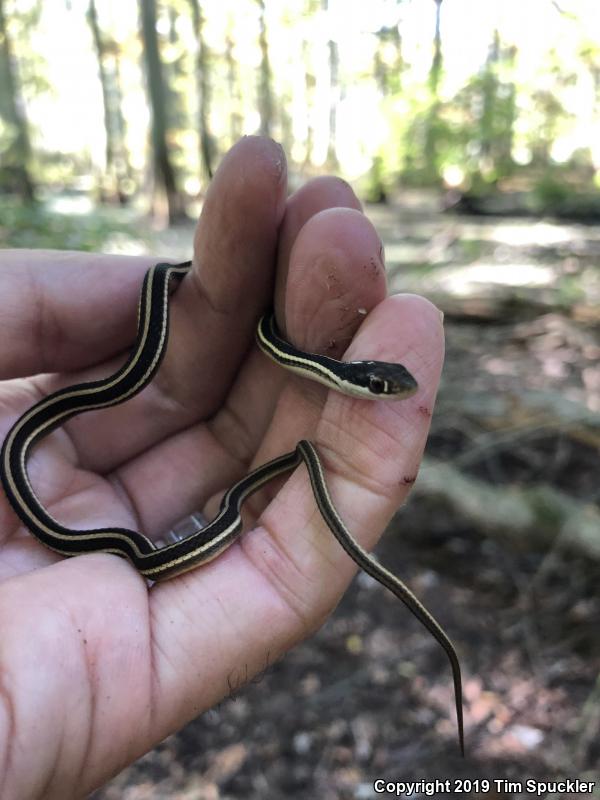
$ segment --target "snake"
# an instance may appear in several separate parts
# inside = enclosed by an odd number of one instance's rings
[[[42,544],[65,557],[100,551],[125,557],[142,576],[155,583],[194,569],[218,556],[240,536],[243,528],[241,508],[244,501],[276,477],[288,473],[303,464],[307,470],[314,498],[326,525],[349,556],[358,566],[396,596],[428,630],[446,652],[452,670],[459,744],[464,757],[464,744],[461,671],[456,649],[442,627],[405,584],[362,547],[351,534],[334,505],[327,484],[323,465],[315,444],[305,439],[298,442],[295,449],[253,469],[223,494],[218,513],[210,523],[180,540],[160,547],[139,531],[113,526],[82,530],[65,527],[50,514],[36,495],[28,476],[27,463],[33,447],[44,437],[76,415],[121,404],[140,392],[156,374],[166,350],[169,331],[169,300],[173,289],[191,269],[192,261],[179,264],[158,263],[148,269],[144,277],[138,307],[138,321],[136,338],[125,363],[110,376],[65,387],[45,396],[19,417],[5,437],[1,451],[0,477],[6,496],[20,520]],[[256,327],[256,342],[263,353],[281,367],[348,396],[365,400],[401,400],[416,394],[418,382],[403,365],[371,360],[344,362],[322,355],[299,350],[281,335],[272,309],[261,317]]]

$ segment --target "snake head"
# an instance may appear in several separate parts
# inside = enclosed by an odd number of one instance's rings
[[[351,368],[353,382],[356,386],[356,391],[352,393],[349,387],[346,388],[347,393],[369,399],[405,399],[415,394],[418,389],[418,383],[412,375],[403,365],[377,361],[358,361],[354,362],[346,362]]]

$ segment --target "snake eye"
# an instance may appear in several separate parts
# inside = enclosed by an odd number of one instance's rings
[[[382,378],[375,376],[369,376],[369,389],[372,394],[380,395],[384,391],[385,387],[385,382]]]

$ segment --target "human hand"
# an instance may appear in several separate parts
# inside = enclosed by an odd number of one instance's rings
[[[346,524],[366,548],[372,547],[415,478],[426,437],[442,362],[443,337],[439,311],[419,297],[387,297],[380,241],[348,185],[334,178],[315,179],[286,200],[285,156],[272,141],[246,138],[229,152],[211,184],[194,241],[194,267],[171,300],[171,329],[168,353],[155,381],[127,404],[74,418],[38,445],[28,465],[33,486],[50,512],[66,526],[85,529],[110,524],[136,529],[153,538],[198,507],[213,516],[221,493],[249,469],[292,449],[301,437],[313,440],[323,458],[333,499]],[[150,589],[127,561],[101,553],[63,560],[39,544],[18,522],[4,497],[0,498],[0,664],[4,715],[0,727],[0,785],[5,799],[81,797],[229,692],[228,677],[242,665],[248,679],[322,624],[349,583],[355,567],[328,530],[317,511],[304,466],[284,482],[274,484],[248,501],[247,533],[213,562]],[[0,357],[0,436],[39,397],[62,386],[112,373],[134,337],[137,300],[145,270],[158,258],[122,258],[70,253],[13,251],[0,254],[0,311],[5,345]],[[419,381],[419,394],[400,403],[353,400],[292,376],[267,360],[253,344],[255,321],[274,296],[278,319],[288,338],[301,348],[347,359],[370,358],[404,363]]]

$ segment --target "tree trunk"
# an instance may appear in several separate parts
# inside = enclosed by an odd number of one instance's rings
[[[436,182],[439,178],[439,171],[437,147],[438,134],[439,94],[439,84],[441,76],[442,66],[441,32],[440,19],[442,0],[434,0],[436,7],[436,13],[434,43],[434,54],[429,75],[429,84],[431,99],[431,103],[426,124],[424,153],[425,157],[427,177]]]
[[[311,166],[314,143],[316,139],[314,121],[314,115],[312,111],[315,101],[316,76],[310,70],[310,55],[309,42],[305,40],[302,45],[303,55],[305,88],[307,125],[305,158],[301,169],[305,171]]]
[[[329,81],[329,97],[328,142],[326,160],[328,169],[335,172],[339,166],[336,150],[337,113],[339,98],[339,87],[338,83],[339,65],[339,55],[337,42],[330,38],[327,43],[328,53]],[[321,0],[321,7],[323,13],[327,14],[329,8],[329,0]]]
[[[196,74],[198,101],[198,115],[200,154],[200,159],[203,170],[208,178],[211,179],[214,171],[215,154],[216,149],[214,139],[210,132],[209,126],[210,106],[211,102],[209,64],[209,52],[203,34],[203,25],[204,21],[199,0],[190,0],[197,43]]]
[[[106,47],[100,28],[95,0],[90,0],[87,16],[91,31],[98,63],[98,73],[102,92],[106,141],[105,155],[106,167],[106,178],[100,181],[100,192],[103,200],[109,199],[114,201],[125,202],[126,194],[122,185],[124,180],[128,178],[127,157],[124,139],[125,125],[121,110],[121,95],[118,62],[118,54],[113,52],[115,63],[113,76],[107,67],[111,51]]]
[[[262,55],[260,69],[259,92],[259,97],[258,101],[260,117],[260,134],[263,136],[271,136],[273,121],[272,77],[269,56],[267,37],[265,14],[265,5],[264,0],[256,0],[260,10],[260,23],[259,44]]]
[[[440,21],[442,0],[434,0],[436,7],[435,34],[434,35],[434,55],[429,77],[431,92],[437,98],[441,73],[442,61],[441,38],[441,28]]]
[[[165,87],[156,26],[156,0],[141,0],[142,39],[144,48],[144,57],[147,74],[148,93],[151,111],[151,137],[152,157],[155,186],[163,190],[166,196],[169,222],[173,223],[181,219],[184,215],[183,201],[177,189],[175,172],[171,161],[167,143],[167,95]]]
[[[234,142],[241,137],[243,126],[243,118],[240,110],[242,107],[242,99],[240,93],[238,74],[238,65],[234,56],[234,43],[229,20],[226,38],[226,45],[225,56],[227,67],[227,75],[228,95],[230,99],[230,133],[231,141]]]
[[[339,163],[337,157],[336,145],[337,131],[337,114],[339,99],[339,85],[338,81],[339,67],[339,55],[337,42],[330,39],[328,43],[329,55],[330,87],[329,88],[329,123],[328,140],[327,163],[329,169],[335,171],[339,168]]]
[[[26,116],[16,73],[15,64],[12,53],[12,45],[7,28],[4,10],[4,0],[0,0],[0,71],[4,73],[4,82],[6,89],[4,100],[0,105],[0,111],[8,124],[14,131],[14,137],[7,149],[2,155],[2,171],[5,175],[0,174],[0,179],[5,178],[13,185],[14,189],[25,203],[35,201],[35,187],[29,171],[29,166],[32,154]]]

